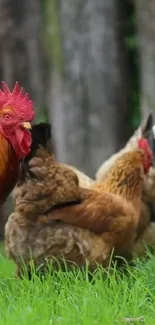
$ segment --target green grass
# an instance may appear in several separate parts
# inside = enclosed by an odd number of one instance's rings
[[[78,270],[71,272],[65,272],[59,271],[55,272],[53,276],[47,275],[45,279],[41,281],[34,273],[33,280],[29,281],[25,278],[22,280],[15,278],[15,268],[13,263],[7,260],[5,256],[1,252],[0,259],[0,324],[29,325],[33,324],[42,325],[98,325],[103,324],[108,325],[121,324],[121,317],[134,317],[145,316],[145,324],[150,325],[155,325],[154,315],[155,303],[155,257],[151,257],[146,261],[137,262],[136,266],[126,268],[124,273],[120,273],[115,269],[110,273],[104,272],[100,267],[90,280],[88,271],[82,272]]]

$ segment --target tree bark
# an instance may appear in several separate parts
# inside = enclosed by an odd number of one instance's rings
[[[115,0],[104,1],[102,0],[77,1],[67,0],[60,0],[58,8],[58,3],[53,0],[55,4],[57,3],[57,19],[60,29],[59,34],[62,52],[61,63],[64,67],[63,71],[58,69],[58,64],[54,64],[51,80],[52,93],[49,97],[49,107],[51,104],[51,120],[52,118],[58,159],[62,161],[72,164],[84,171],[93,176],[101,163],[110,155],[123,145],[129,136],[130,132],[127,122],[130,118],[131,110],[129,107],[130,89],[128,65],[123,31],[124,21],[121,3]],[[55,30],[53,26],[53,34]]]
[[[6,81],[11,88],[17,79],[24,87],[34,101],[36,109],[36,116],[39,117],[43,115],[43,111],[42,109],[44,101],[44,87],[42,71],[43,73],[43,65],[40,34],[41,22],[41,10],[40,1],[36,0],[31,1],[31,0],[26,1],[22,0],[0,0],[0,38],[1,52],[0,56],[1,60],[1,78]]]
[[[150,111],[155,111],[155,4],[154,0],[136,0],[137,14],[137,38],[139,47],[140,67],[140,71],[141,77],[140,75],[141,89],[141,109],[143,117],[146,117]]]

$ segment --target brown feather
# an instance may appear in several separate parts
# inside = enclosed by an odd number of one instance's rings
[[[19,169],[20,163],[16,156],[16,155],[7,139],[1,134],[0,135],[0,206],[2,206],[6,199],[13,189],[18,179]]]

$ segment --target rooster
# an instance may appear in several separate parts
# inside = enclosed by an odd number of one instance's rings
[[[32,102],[29,98],[28,94],[24,95],[24,90],[22,87],[21,90],[17,81],[12,92],[11,92],[4,81],[2,84],[3,90],[0,90],[0,208],[14,187],[18,179],[19,170],[20,166],[20,162],[28,155],[30,151],[31,141],[31,134],[28,130],[32,127],[30,123],[33,119],[34,115],[34,111]]]
[[[100,188],[94,186],[93,189],[85,189],[78,187],[75,180],[75,184],[74,191],[77,190],[77,197],[74,203],[72,201],[62,202],[62,195],[53,203],[52,199],[55,195],[58,185],[60,185],[55,177],[56,173],[52,173],[52,167],[56,172],[56,162],[46,149],[46,144],[40,143],[43,147],[38,146],[31,151],[30,160],[26,157],[26,166],[16,187],[13,192],[15,208],[15,211],[10,215],[5,227],[5,246],[7,255],[14,260],[17,266],[19,276],[22,272],[22,266],[21,257],[23,257],[28,268],[33,258],[35,265],[44,264],[46,260],[54,261],[56,257],[60,263],[63,257],[71,266],[75,263],[81,267],[88,261],[91,270],[96,269],[96,262],[106,267],[109,265],[111,254],[114,248],[115,254],[127,257],[132,251],[139,219],[143,181],[152,163],[152,155],[146,139],[140,139],[139,144],[140,149],[124,155],[117,161],[106,182],[102,184],[103,188],[102,193]],[[63,193],[65,197],[70,196],[70,191],[66,184],[70,184],[65,173],[66,182],[60,183],[67,188]],[[60,172],[61,165],[57,164],[58,171]],[[54,182],[58,184],[54,188]],[[49,167],[47,162],[49,158]]]

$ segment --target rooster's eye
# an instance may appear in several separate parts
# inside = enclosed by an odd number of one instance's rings
[[[5,120],[9,120],[11,118],[11,114],[8,113],[4,115]]]

